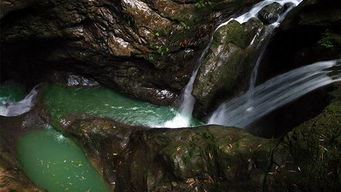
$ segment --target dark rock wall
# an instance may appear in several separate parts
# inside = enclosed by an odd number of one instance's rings
[[[75,71],[81,74],[90,76],[108,86],[134,97],[160,104],[170,104],[175,98],[164,100],[160,99],[160,91],[166,89],[173,92],[177,95],[187,82],[195,64],[197,56],[207,42],[217,23],[221,20],[251,5],[260,0],[250,0],[246,1],[236,0],[202,1],[204,0],[182,1],[160,0],[155,1],[143,0],[96,1],[84,0],[74,0],[70,1],[62,0],[50,0],[46,1],[36,1],[26,8],[13,11],[5,11],[1,20],[1,46],[2,80],[6,79],[11,72],[22,72],[18,74],[14,73],[11,77],[22,75],[34,80],[29,74],[40,74],[52,68],[69,71]]]

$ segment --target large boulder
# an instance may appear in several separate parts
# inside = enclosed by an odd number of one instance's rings
[[[210,107],[214,107],[218,99],[225,99],[228,97],[235,96],[245,89],[248,84],[248,81],[251,75],[251,72],[257,60],[257,55],[262,46],[261,44],[265,37],[265,31],[262,22],[256,19],[252,19],[243,24],[241,24],[234,20],[218,29],[215,33],[212,42],[206,55],[202,61],[193,88],[193,94],[196,99],[201,111],[206,111]]]
[[[170,104],[187,82],[192,71],[198,54],[202,51],[217,23],[221,20],[259,1],[260,0],[220,0],[216,1],[202,0],[187,1],[157,0],[158,1],[141,0],[100,1],[84,0],[51,0],[43,1],[36,0],[28,7],[11,11],[5,11],[1,20],[1,61],[4,65],[1,76],[2,79],[18,77],[25,78],[31,81],[40,75],[52,69],[72,71],[91,77],[108,86],[135,97],[156,103],[162,103],[162,90],[167,90],[175,93],[173,100],[167,100],[163,104]]]

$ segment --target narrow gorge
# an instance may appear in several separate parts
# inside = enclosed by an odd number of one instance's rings
[[[103,192],[111,191],[120,192],[223,192],[292,191],[303,192],[338,191],[341,186],[341,3],[337,0],[95,0],[2,0],[0,6],[0,191]]]

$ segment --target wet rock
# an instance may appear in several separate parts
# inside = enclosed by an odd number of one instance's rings
[[[245,88],[248,83],[245,80],[249,79],[253,67],[257,58],[255,56],[258,52],[260,43],[264,38],[264,26],[259,20],[253,19],[243,24],[241,24],[236,21],[232,21],[228,24],[220,28],[215,34],[211,45],[206,55],[203,60],[196,78],[193,89],[193,94],[204,111],[207,110],[208,106],[212,106],[213,100],[223,98],[227,95],[231,97],[237,94]]]
[[[0,125],[1,123],[0,130],[0,191],[9,192],[15,191],[32,192],[41,192],[45,190],[35,185],[25,174],[16,158],[15,144],[15,140],[17,131],[15,129],[23,124],[22,118],[6,118],[0,116]],[[8,128],[12,128],[9,131]]]
[[[316,0],[312,1],[306,0],[292,10],[284,20],[273,37],[264,55],[264,58],[261,63],[259,70],[257,83],[261,83],[275,76],[305,65],[319,61],[333,60],[341,58],[341,1],[325,0]]]
[[[16,156],[15,152],[11,149],[9,149],[6,143],[2,142],[0,145],[0,191],[7,192],[15,191],[30,192],[39,192],[46,191],[34,185],[34,183],[29,179],[27,177],[23,172],[23,171],[20,167],[15,157]],[[3,141],[3,138],[0,139]]]
[[[0,2],[0,19],[1,19],[9,13],[13,11],[23,9],[34,3],[35,0],[4,0]]]
[[[65,132],[69,133],[81,143],[90,157],[96,159],[103,174],[112,184],[115,191],[215,191],[298,191],[302,189],[309,191],[337,191],[341,184],[339,179],[340,175],[340,152],[341,142],[339,138],[341,134],[340,107],[340,86],[333,94],[334,100],[320,115],[295,128],[280,139],[266,139],[253,136],[240,129],[217,126],[207,126],[188,129],[149,129],[142,127],[132,127],[107,119],[92,117],[73,117],[70,125],[63,128]]]
[[[277,21],[279,17],[279,16],[283,11],[284,10],[281,4],[280,4],[276,2],[271,4],[270,4],[261,9],[259,13],[258,12],[258,17],[264,24],[268,25],[273,23]]]
[[[10,13],[1,20],[1,49],[4,68],[1,76],[6,78],[13,70],[17,73],[11,76],[20,76],[30,79],[39,79],[32,75],[38,76],[52,69],[61,69],[65,71],[74,71],[81,75],[95,78],[98,82],[140,99],[160,104],[170,104],[177,98],[167,99],[158,96],[160,91],[166,90],[176,96],[187,82],[195,64],[197,56],[207,42],[216,24],[223,18],[227,17],[236,12],[259,1],[260,0],[236,1],[221,0],[217,1],[182,1],[160,0],[155,1],[145,0],[100,1],[84,0],[49,0],[47,1],[36,1],[33,5],[21,10]]]
[[[337,85],[338,89],[332,93],[334,99],[328,107],[318,116],[302,124],[291,131],[285,136],[279,146],[273,151],[273,164],[268,173],[267,182],[269,186],[281,188],[284,190],[282,191],[288,190],[297,191],[302,189],[312,191],[337,191],[341,185],[340,176],[340,169],[341,171],[340,160],[341,155],[340,151],[341,143],[340,137],[341,133],[340,129],[341,125],[341,102],[341,85]]]

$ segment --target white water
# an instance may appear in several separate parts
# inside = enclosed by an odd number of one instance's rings
[[[0,116],[8,116],[6,117],[18,116],[27,112],[30,111],[33,106],[34,106],[35,102],[36,95],[38,94],[37,87],[36,85],[31,91],[24,99],[18,102],[13,102],[2,104],[0,104]]]
[[[159,127],[177,128],[180,127],[190,127],[191,117],[195,103],[195,99],[192,94],[193,89],[193,85],[201,64],[203,58],[206,54],[213,40],[213,34],[208,44],[202,53],[199,59],[196,67],[193,73],[182,94],[181,94],[179,111],[181,111],[171,120],[166,122],[162,125],[156,126]]]
[[[312,91],[324,86],[341,81],[341,60],[330,61],[320,62],[306,66],[301,67],[281,75],[275,77],[256,87],[252,91],[254,96],[251,107],[248,98],[248,94],[243,95],[228,102],[222,104],[213,114],[209,119],[208,124],[217,124],[227,126],[233,126],[243,128],[276,109]]]
[[[235,20],[242,24],[248,21],[252,18],[257,17],[258,12],[264,7],[272,3],[277,2],[283,5],[286,3],[292,3],[296,6],[304,0],[265,0],[253,6],[251,10],[237,17],[230,18],[229,20],[219,25],[214,31],[208,44],[201,55],[199,59],[196,67],[180,98],[180,102],[179,113],[171,120],[166,122],[165,124],[156,126],[157,127],[166,127],[171,128],[186,127],[190,126],[191,117],[195,103],[195,99],[192,94],[193,89],[193,85],[203,59],[212,43],[213,37],[215,32],[221,27],[226,25],[233,20]],[[254,86],[256,81],[258,70],[259,63],[262,57],[259,57],[256,64],[251,76],[250,83],[250,91]],[[289,8],[276,22],[272,24],[267,27],[267,34],[271,34],[274,28],[276,28],[285,17],[287,13],[291,10]],[[253,97],[249,93],[249,98]],[[252,44],[255,42],[253,41],[250,43]],[[266,45],[263,46],[266,47]]]

